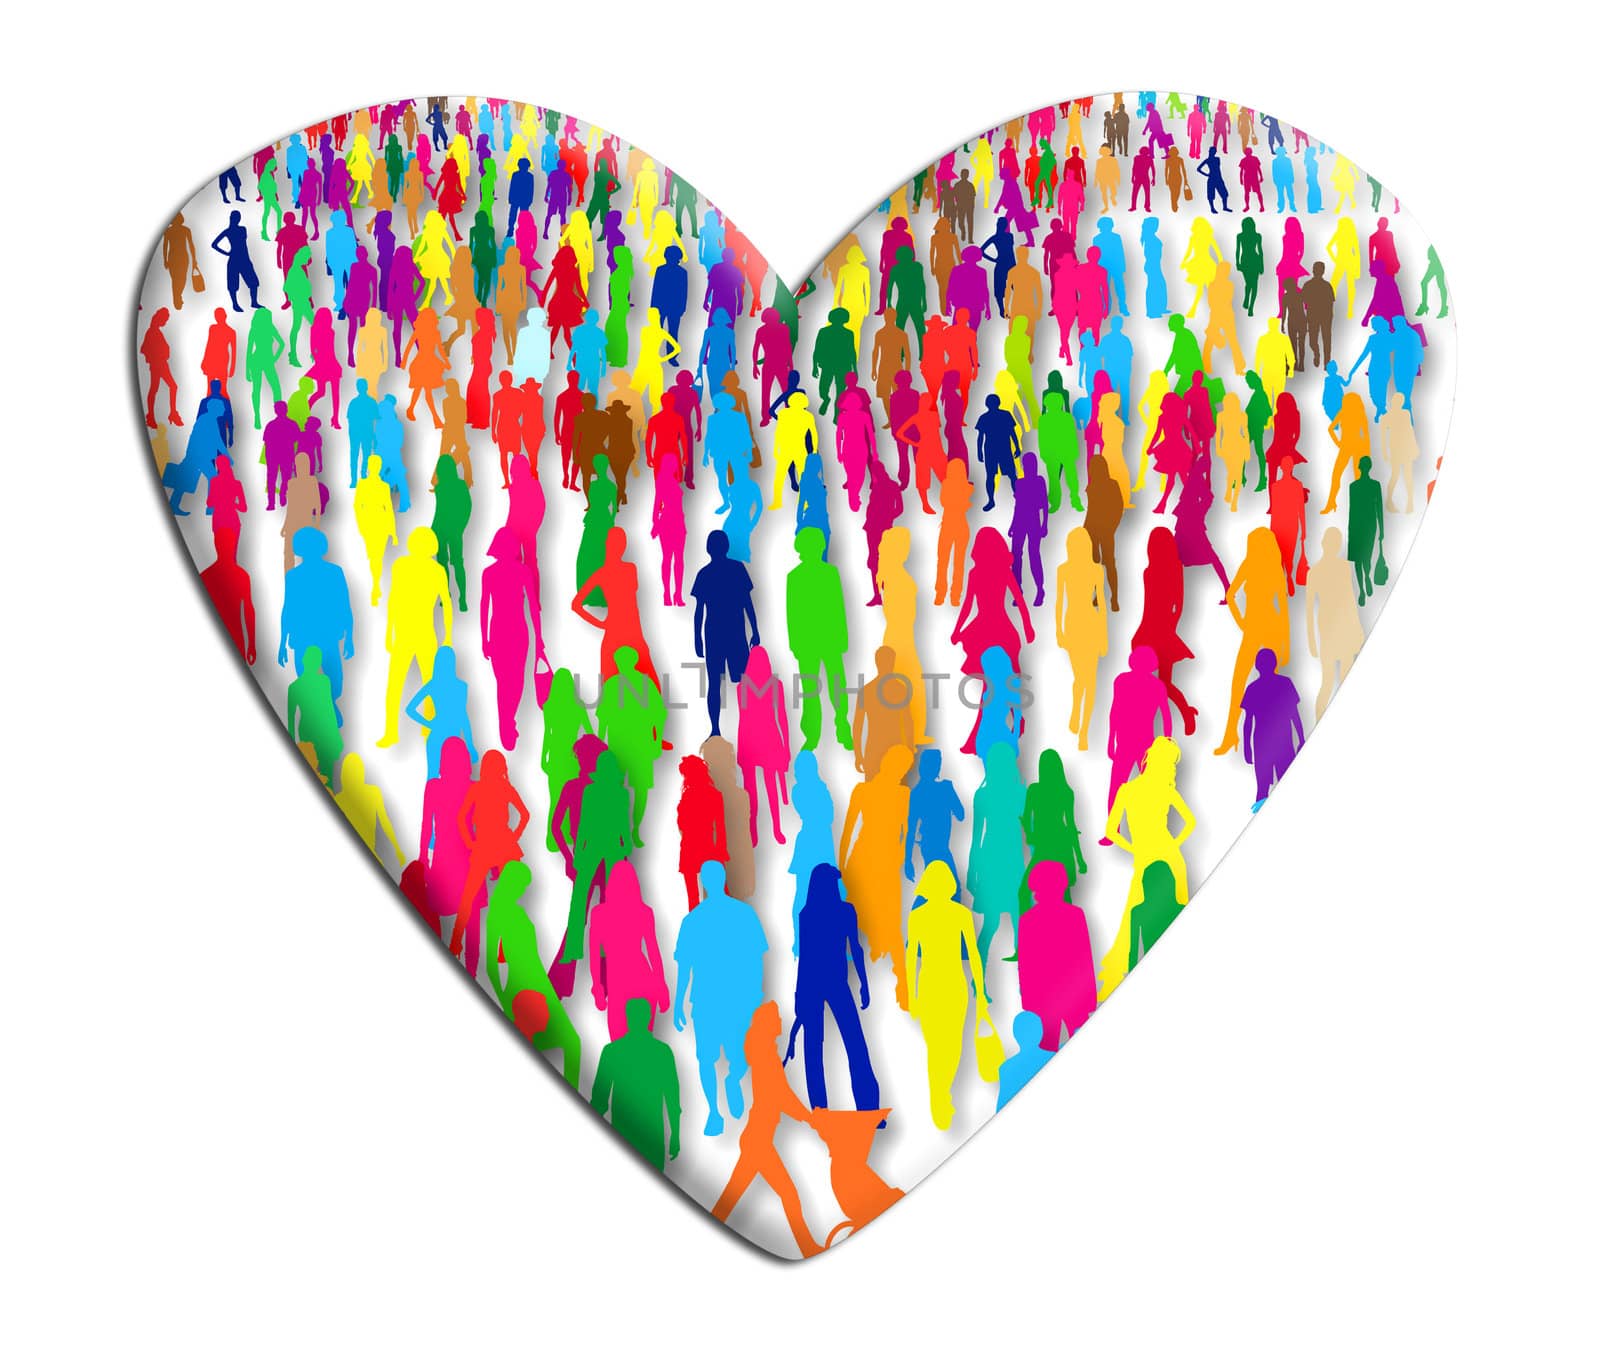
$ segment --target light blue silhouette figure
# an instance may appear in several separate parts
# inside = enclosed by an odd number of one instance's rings
[[[458,736],[465,743],[472,762],[477,764],[478,754],[473,741],[467,707],[468,685],[456,673],[456,655],[453,647],[443,646],[435,654],[432,677],[415,694],[405,708],[406,715],[427,732],[426,749],[429,780],[439,777],[441,756],[445,739]],[[421,713],[421,707],[427,700],[433,703],[434,713],[431,719]]]

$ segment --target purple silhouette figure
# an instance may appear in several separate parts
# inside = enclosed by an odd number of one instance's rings
[[[952,268],[948,281],[946,313],[954,320],[958,310],[966,309],[969,321],[986,321],[991,315],[989,278],[984,266],[982,248],[974,245],[963,248],[960,262]]]
[[[1257,678],[1246,687],[1241,700],[1243,728],[1241,745],[1244,760],[1254,766],[1257,784],[1257,797],[1252,806],[1252,813],[1260,809],[1276,781],[1282,778],[1304,742],[1305,734],[1299,711],[1299,696],[1293,682],[1287,675],[1278,673],[1276,654],[1269,648],[1263,648],[1256,655]]]
[[[1042,543],[1047,533],[1049,506],[1049,491],[1046,479],[1039,471],[1038,457],[1032,452],[1024,454],[1022,461],[1023,475],[1014,482],[1014,507],[1009,529],[1011,546],[1013,575],[1020,585],[1023,555],[1026,550],[1036,589],[1033,605],[1038,608],[1044,604],[1046,592],[1042,556]]]
[[[714,319],[718,309],[726,309],[730,320],[739,320],[744,304],[745,277],[737,262],[737,254],[733,248],[724,248],[720,260],[708,270],[704,301],[706,313]]]
[[[294,471],[294,460],[301,438],[300,428],[288,415],[286,401],[276,401],[274,405],[274,417],[267,422],[261,433],[267,470],[267,510],[271,511],[286,499],[288,483]]]
[[[425,281],[415,264],[411,248],[403,245],[396,250],[390,269],[388,286],[384,299],[384,308],[393,333],[392,355],[396,360],[402,356],[404,326],[415,321],[425,289]]]

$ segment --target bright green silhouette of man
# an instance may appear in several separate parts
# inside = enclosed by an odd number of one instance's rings
[[[589,489],[589,503],[583,518],[576,564],[575,584],[581,587],[604,564],[607,535],[617,520],[617,485],[603,472],[597,472]],[[597,587],[585,599],[585,605],[603,607],[606,603],[603,592]]]
[[[928,310],[925,272],[910,246],[903,245],[897,249],[895,261],[890,270],[887,289],[887,304],[896,311],[896,318],[917,334],[919,360],[922,352]]]
[[[630,856],[633,850],[633,830],[630,821],[630,799],[619,762],[608,747],[598,755],[589,783],[585,786],[573,857],[574,877],[567,928],[558,961],[567,964],[578,960],[585,950],[587,913],[595,886],[603,883],[610,866]]]
[[[825,676],[837,740],[841,747],[854,751],[845,686],[843,657],[849,646],[848,624],[839,569],[822,559],[826,539],[821,529],[810,526],[797,534],[794,545],[800,561],[789,573],[786,582],[786,608],[788,643],[799,672],[813,679],[821,671]],[[814,679],[802,693],[802,748],[815,751],[820,737],[821,717],[820,694]]]
[[[630,646],[620,646],[613,655],[617,670],[604,684],[596,710],[597,733],[621,766],[626,781],[633,794],[632,831],[634,847],[643,847],[641,827],[647,801],[653,786],[655,767],[663,749],[666,710],[663,697],[653,681],[637,669],[638,651]]]
[[[287,691],[286,724],[291,737],[297,742],[311,745],[316,754],[317,768],[325,783],[331,787],[334,767],[344,750],[330,680],[322,668],[322,649],[314,645],[307,648],[302,660],[302,671]]]
[[[430,526],[438,542],[437,562],[449,572],[453,569],[459,607],[462,612],[467,610],[464,552],[464,537],[472,506],[471,493],[461,476],[455,458],[442,453],[436,464],[434,479],[435,510]]]
[[[830,394],[843,389],[845,377],[857,368],[856,337],[849,326],[849,311],[841,306],[829,310],[828,323],[819,330],[814,344],[812,376],[819,381],[820,413],[826,413]]]
[[[612,1126],[656,1169],[663,1170],[667,1159],[679,1156],[680,1095],[675,1056],[671,1048],[650,1033],[652,1006],[648,999],[639,997],[629,1000],[626,1009],[628,1029],[622,1037],[602,1047],[592,1093],[592,1105],[604,1117],[609,1113]],[[668,1134],[663,1139],[663,1110]]]
[[[581,1048],[579,1035],[553,987],[539,950],[536,927],[519,904],[531,881],[531,871],[522,860],[508,860],[495,883],[486,913],[487,963],[489,981],[504,1013],[526,1034],[532,1046],[539,1051],[561,1050],[565,1080],[576,1090],[579,1085]],[[541,1013],[531,1002],[533,997],[543,997],[544,1007]],[[527,1030],[543,1019],[543,1027]]]
[[[1204,371],[1199,342],[1182,315],[1176,313],[1169,316],[1168,324],[1173,336],[1172,346],[1163,370],[1174,376],[1179,386],[1187,386],[1195,373]]]

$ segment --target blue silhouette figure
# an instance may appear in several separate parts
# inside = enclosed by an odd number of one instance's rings
[[[859,1010],[864,1012],[870,1004],[865,958],[859,936],[856,910],[844,897],[840,869],[824,861],[810,873],[807,897],[798,917],[798,951],[794,1016],[785,1063],[793,1058],[796,1036],[804,1031],[804,1061],[807,1096],[812,1109],[827,1109],[828,1103],[824,1064],[825,1010],[831,1012],[846,1052],[856,1110],[876,1110],[879,1105],[879,1084],[872,1067],[856,1001],[850,990],[849,969],[853,961],[860,989]]]
[[[218,176],[218,187],[220,196],[224,204],[233,203],[244,203],[240,174],[236,166],[229,166]],[[231,186],[234,201],[230,202],[229,192]]]
[[[591,307],[586,311],[583,322],[573,330],[567,366],[579,376],[579,390],[593,395],[597,393],[607,365],[608,342],[598,309]]]
[[[918,779],[910,793],[904,856],[904,872],[907,880],[915,881],[914,855],[920,847],[924,867],[935,861],[943,861],[956,878],[958,899],[961,880],[950,842],[953,823],[964,820],[966,816],[965,808],[952,781],[941,776],[942,752],[936,746],[922,749],[918,759]]]
[[[816,528],[823,534],[822,560],[827,561],[831,529],[827,505],[827,490],[821,463],[808,463],[799,483],[799,498],[796,508],[795,536],[807,528]]]
[[[335,702],[337,723],[344,723],[337,704],[343,689],[343,661],[354,655],[353,620],[348,585],[343,570],[327,558],[328,538],[319,528],[306,526],[295,532],[291,549],[301,561],[285,573],[283,606],[280,619],[279,667],[286,665],[292,649],[296,674],[302,673],[305,651],[314,645],[322,650],[323,665]]]
[[[1386,411],[1393,364],[1394,337],[1388,319],[1379,316],[1372,320],[1370,337],[1347,376],[1348,384],[1365,363],[1368,370],[1368,392],[1376,418],[1382,418]]]
[[[727,535],[730,559],[748,565],[752,559],[752,544],[754,532],[765,510],[765,501],[757,483],[747,467],[737,469],[732,483],[728,490],[728,510],[721,530]]]
[[[1122,318],[1113,316],[1109,322],[1109,329],[1098,347],[1099,369],[1104,371],[1121,400],[1120,414],[1126,419],[1130,412],[1130,396],[1133,361],[1133,348],[1131,340],[1124,331]],[[1092,392],[1092,383],[1087,389]]]
[[[686,309],[688,296],[688,271],[682,264],[683,251],[675,245],[665,248],[663,263],[653,273],[649,306],[657,310],[663,326],[675,341],[679,338],[681,321]],[[674,357],[672,365],[677,366],[679,362]]]
[[[1269,151],[1282,150],[1284,146],[1284,141],[1280,121],[1277,117],[1264,113],[1259,116],[1261,125],[1266,135],[1266,145]]]
[[[1223,211],[1229,211],[1228,192],[1223,170],[1216,146],[1212,144],[1207,155],[1197,166],[1197,171],[1206,177],[1205,188],[1209,210],[1213,213],[1217,213],[1216,198],[1221,197]]]
[[[1021,1011],[1012,1020],[1013,1036],[1018,1045],[1018,1051],[1006,1059],[1000,1066],[996,1111],[1002,1110],[1054,1055],[1042,1047],[1043,1025],[1039,1016],[1031,1011]]]
[[[226,257],[226,284],[234,312],[244,312],[237,298],[241,284],[248,288],[252,308],[259,308],[258,295],[259,281],[248,251],[249,230],[242,224],[240,210],[231,210],[228,225],[213,238],[210,245],[214,251]]]
[[[835,808],[831,791],[820,776],[815,750],[804,749],[794,757],[793,769],[795,778],[791,790],[791,800],[799,820],[799,828],[788,870],[796,878],[792,912],[794,935],[793,953],[798,957],[800,912],[808,896],[812,870],[822,864],[831,863],[837,850],[834,832]]]
[[[1391,319],[1390,371],[1392,384],[1406,411],[1412,411],[1412,394],[1423,360],[1423,344],[1417,329],[1402,316],[1396,316]]]
[[[354,490],[364,470],[367,456],[377,451],[377,431],[380,409],[379,402],[370,395],[367,379],[362,378],[357,381],[356,391],[347,407],[345,422],[349,446],[350,488]]]
[[[427,731],[426,747],[428,779],[436,779],[439,775],[444,741],[455,736],[462,739],[474,764],[479,760],[473,740],[467,708],[468,685],[458,676],[455,650],[444,645],[436,651],[431,679],[421,686],[406,707],[407,716]],[[431,719],[422,713],[422,704],[432,701],[434,712]]]
[[[725,677],[736,684],[742,679],[751,647],[761,642],[753,601],[753,585],[746,565],[729,557],[730,537],[720,529],[707,535],[706,548],[709,560],[696,574],[690,593],[695,602],[694,627],[695,653],[705,662],[707,701],[712,736],[720,735],[721,696]],[[744,629],[748,620],[749,636]]]
[[[998,216],[994,233],[981,246],[983,259],[993,263],[993,286],[997,309],[1003,313],[1005,292],[1009,275],[1016,262],[1014,244],[1014,236],[1009,230],[1008,217]]]
[[[980,659],[984,685],[974,740],[977,758],[988,759],[990,747],[998,743],[1005,743],[1018,753],[1023,723],[1023,704],[1020,677],[1004,647],[996,645],[985,649]]]
[[[1152,214],[1143,221],[1141,237],[1146,285],[1145,306],[1147,318],[1154,319],[1165,316],[1168,311],[1167,292],[1162,262],[1163,245],[1159,236],[1160,220]]]
[[[1306,209],[1308,214],[1319,214],[1322,209],[1322,202],[1317,155],[1314,146],[1308,143],[1304,151],[1303,158],[1306,177],[1307,193],[1307,202]]]
[[[1072,410],[1080,428],[1086,427],[1091,414],[1092,396],[1095,376],[1104,369],[1103,356],[1104,341],[1097,342],[1089,332],[1083,332],[1080,336],[1077,382],[1081,395]]]
[[[767,407],[766,417],[770,422],[787,404],[789,397],[798,394],[805,394],[799,370],[791,370],[782,389]],[[791,470],[791,482],[794,475]]]
[[[324,236],[324,247],[326,270],[333,280],[334,290],[333,297],[337,317],[344,318],[344,299],[350,271],[356,260],[357,242],[354,229],[350,226],[345,211],[341,209],[332,211],[329,226]]]
[[[508,240],[513,236],[520,213],[532,211],[536,190],[535,177],[528,158],[519,158],[517,168],[508,179],[507,192],[508,218],[506,236]]]
[[[711,323],[704,332],[695,372],[696,378],[703,378],[706,390],[714,397],[721,395],[723,379],[727,372],[736,370],[738,361],[737,343],[729,312],[719,307],[714,312]]]
[[[1295,172],[1293,162],[1281,140],[1272,158],[1271,173],[1277,199],[1277,213],[1284,213],[1287,205],[1288,212],[1297,213],[1295,190]]]
[[[1325,376],[1321,396],[1321,404],[1328,422],[1332,423],[1337,418],[1348,382],[1348,378],[1341,375],[1336,362],[1330,357],[1327,361]]]
[[[723,1083],[728,1115],[741,1119],[744,1109],[742,1082],[748,1070],[743,1041],[756,1008],[764,1002],[764,958],[768,945],[759,916],[750,905],[727,894],[725,865],[713,860],[702,864],[699,878],[707,896],[683,918],[674,950],[677,978],[674,998],[674,1027],[681,1032],[692,1019],[700,1079],[710,1109],[705,1135],[718,1136],[725,1127],[719,1108],[717,1064],[725,1056],[727,1068]]]
[[[430,107],[425,120],[431,131],[432,143],[436,150],[443,151],[448,147],[449,139],[445,113],[442,104],[434,103]]]
[[[713,395],[713,410],[706,423],[702,463],[714,470],[721,495],[721,502],[714,513],[723,514],[729,510],[730,474],[748,471],[753,449],[749,423],[735,408],[733,396],[720,390],[720,376],[717,388]]]
[[[985,412],[975,421],[978,455],[984,467],[987,502],[984,507],[985,512],[994,508],[996,479],[1003,467],[1008,477],[1015,481],[1017,460],[1021,451],[1015,416],[1001,408],[998,395],[991,393],[985,398]]]
[[[300,133],[295,133],[290,136],[285,152],[284,164],[291,188],[291,198],[295,205],[299,203],[301,184],[309,159],[309,154]]]
[[[1120,234],[1116,230],[1114,220],[1108,216],[1097,219],[1097,231],[1090,245],[1100,250],[1099,264],[1107,273],[1117,299],[1120,315],[1128,315],[1125,290],[1126,257]]]
[[[394,493],[393,504],[396,513],[406,513],[410,507],[409,484],[403,457],[405,425],[397,409],[397,396],[385,395],[379,404],[375,427],[374,448],[380,460],[380,476]]]
[[[185,516],[190,512],[182,508],[183,499],[197,490],[202,477],[209,479],[216,471],[216,458],[228,452],[223,436],[223,402],[214,391],[218,384],[213,381],[213,392],[202,399],[189,428],[183,456],[180,460],[169,461],[162,472],[162,484],[170,490],[169,506],[175,515]]]

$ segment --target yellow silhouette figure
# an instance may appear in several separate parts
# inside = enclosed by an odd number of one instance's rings
[[[1126,426],[1120,415],[1120,396],[1113,390],[1101,395],[1097,416],[1101,433],[1101,454],[1106,462],[1109,473],[1122,491],[1125,509],[1132,509],[1129,470],[1123,453]]]
[[[438,210],[429,210],[425,216],[422,230],[413,243],[413,258],[416,268],[428,285],[420,302],[420,308],[428,308],[435,288],[442,285],[447,310],[454,300],[455,295],[450,282],[451,267],[455,256],[455,246],[443,215]]]
[[[352,140],[351,146],[345,158],[346,167],[353,189],[351,200],[352,209],[362,203],[363,198],[369,196],[372,188],[375,159],[369,140],[364,133],[356,133]]]
[[[1359,238],[1354,222],[1347,216],[1341,216],[1336,224],[1334,232],[1326,246],[1329,257],[1330,281],[1334,293],[1335,309],[1341,283],[1346,287],[1347,319],[1354,317],[1355,292],[1362,275],[1362,257]]]
[[[1359,393],[1350,388],[1344,393],[1339,411],[1328,427],[1328,435],[1338,445],[1326,504],[1320,512],[1324,516],[1334,513],[1337,507],[1337,497],[1342,478],[1347,469],[1359,473],[1359,458],[1371,456],[1371,434],[1365,405]]]
[[[377,839],[380,829],[393,850],[398,867],[402,869],[407,865],[407,857],[398,842],[381,793],[377,785],[366,782],[364,765],[358,754],[350,753],[343,758],[340,769],[340,790],[333,796],[339,809],[372,853],[377,856]]]
[[[1216,442],[1218,455],[1222,461],[1228,480],[1226,496],[1230,510],[1237,511],[1239,494],[1246,487],[1246,469],[1251,452],[1247,418],[1238,395],[1228,391],[1224,396],[1216,421]]]
[[[994,392],[1000,399],[1002,412],[1010,413],[1016,420],[1019,434],[1029,431],[1033,424],[1029,406],[1023,395],[1016,376],[1010,371],[1002,370],[994,375],[993,382]],[[1013,457],[1014,475],[1021,476],[1021,460]]]
[[[867,942],[867,955],[873,962],[890,955],[896,982],[896,999],[903,1010],[908,1006],[905,952],[901,924],[903,859],[910,793],[904,779],[912,763],[912,750],[899,744],[889,748],[875,777],[858,783],[852,790],[841,832],[839,865],[847,896],[856,909],[859,927]]]
[[[1138,411],[1145,428],[1145,437],[1140,450],[1138,472],[1131,489],[1136,492],[1143,488],[1147,474],[1151,444],[1156,433],[1161,401],[1169,393],[1170,387],[1165,370],[1152,370],[1148,383],[1138,402]]]
[[[1336,526],[1324,530],[1321,556],[1309,569],[1306,580],[1306,632],[1309,652],[1321,662],[1321,681],[1315,704],[1315,717],[1319,722],[1335,687],[1347,678],[1354,661],[1365,642],[1365,632],[1360,618],[1352,565],[1344,555],[1342,533]]]
[[[1101,195],[1102,201],[1101,212],[1108,212],[1117,206],[1117,192],[1121,177],[1120,167],[1108,144],[1101,144],[1094,168],[1094,182]]]
[[[631,378],[632,387],[638,393],[647,413],[653,415],[660,407],[660,401],[666,386],[664,370],[666,363],[679,355],[681,350],[678,343],[662,324],[659,310],[652,307],[639,331],[638,356]]]
[[[628,223],[649,224],[662,198],[661,180],[653,159],[648,156],[640,155],[637,168],[632,174],[634,190],[626,216]]]
[[[1069,727],[1077,736],[1077,749],[1087,752],[1089,729],[1095,706],[1098,665],[1109,650],[1109,627],[1105,571],[1093,556],[1092,538],[1082,525],[1070,529],[1065,540],[1066,556],[1056,571],[1056,641],[1067,652],[1073,676],[1072,699]]]
[[[972,142],[970,155],[971,179],[984,209],[988,210],[990,202],[990,191],[995,171],[995,163],[992,145],[987,137],[980,137]]]
[[[470,184],[471,166],[472,161],[470,143],[465,134],[458,132],[451,139],[447,153],[448,158],[455,161],[459,175],[460,184],[463,190]]]
[[[850,248],[834,282],[833,307],[845,309],[848,313],[847,325],[853,334],[856,356],[860,356],[860,332],[863,319],[872,308],[873,289],[870,271],[863,251],[858,244]]]
[[[587,297],[590,277],[595,261],[595,247],[590,220],[586,214],[579,213],[572,216],[559,238],[559,244],[572,247],[577,262],[583,292]]]
[[[1227,346],[1236,374],[1242,376],[1246,369],[1244,356],[1238,339],[1235,306],[1236,284],[1227,261],[1218,261],[1211,282],[1204,289],[1208,310],[1208,319],[1202,342],[1202,367],[1209,374],[1211,370],[1211,354],[1216,347]]]
[[[1194,298],[1185,316],[1193,318],[1222,261],[1210,220],[1196,217],[1192,222],[1190,235],[1180,268],[1187,282],[1195,288]]]
[[[1172,872],[1177,900],[1185,905],[1189,898],[1187,867],[1180,848],[1196,830],[1196,819],[1177,787],[1177,768],[1182,752],[1176,742],[1162,735],[1149,744],[1139,773],[1119,786],[1104,834],[1116,846],[1133,855],[1134,870],[1118,934],[1099,966],[1098,1002],[1103,1003],[1126,975],[1129,962],[1132,910],[1143,898],[1143,874],[1153,862],[1164,862]],[[1171,831],[1171,815],[1176,810],[1181,825],[1176,836]]]
[[[948,864],[937,859],[927,865],[915,890],[923,903],[913,905],[907,917],[905,960],[910,985],[906,1007],[919,1025],[926,1047],[930,1112],[936,1128],[947,1131],[954,1118],[953,1084],[962,1059],[969,1002],[975,990],[978,1023],[992,1023],[971,909],[956,900],[957,884]]]
[[[1261,380],[1268,399],[1274,402],[1295,373],[1294,349],[1290,340],[1282,331],[1280,320],[1275,316],[1268,320],[1267,330],[1258,341],[1254,356],[1254,369]]]
[[[357,485],[352,499],[355,521],[367,555],[373,583],[371,605],[378,606],[382,598],[382,578],[386,553],[390,545],[398,546],[397,530],[390,488],[380,475],[381,459],[375,454],[368,454],[364,473]]]
[[[676,247],[682,252],[684,245],[675,225],[673,213],[664,207],[656,210],[651,224],[645,249],[644,262],[651,271],[664,263],[666,250],[670,247]]]
[[[877,586],[881,599],[885,622],[884,645],[894,650],[895,671],[910,683],[909,709],[912,735],[918,746],[932,742],[926,731],[926,706],[924,680],[916,644],[915,629],[920,589],[906,565],[910,555],[911,539],[909,528],[896,525],[885,531],[880,541]]]
[[[1378,442],[1381,456],[1389,468],[1389,478],[1385,493],[1385,504],[1389,511],[1398,513],[1392,498],[1397,479],[1403,476],[1407,497],[1406,514],[1414,511],[1414,463],[1420,455],[1419,443],[1414,429],[1411,412],[1402,405],[1395,405],[1388,408],[1378,424]]]
[[[794,472],[796,480],[803,474],[810,455],[818,451],[819,436],[815,419],[809,410],[808,399],[802,392],[790,396],[777,416],[774,438],[775,473],[772,498],[768,508],[777,509],[782,505],[785,482],[789,473]]]
[[[1223,741],[1214,752],[1221,756],[1238,746],[1238,728],[1242,696],[1260,649],[1273,649],[1279,671],[1287,670],[1290,648],[1289,589],[1281,553],[1271,528],[1264,526],[1252,529],[1247,538],[1245,555],[1227,590],[1225,602],[1242,634],[1232,680],[1229,707]]]
[[[440,643],[451,646],[452,612],[447,570],[438,560],[438,540],[431,528],[414,528],[406,539],[406,549],[391,566],[384,646],[390,657],[385,700],[385,731],[377,746],[390,747],[398,743],[398,715],[409,671],[414,662],[424,684],[432,679],[434,658]],[[435,612],[442,609],[442,635],[435,632]],[[432,717],[432,702],[425,700],[422,713]]]
[[[1342,154],[1336,154],[1334,163],[1330,176],[1330,183],[1335,194],[1331,209],[1333,213],[1338,214],[1347,207],[1353,210],[1357,207],[1355,192],[1355,185],[1357,170],[1354,164]]]

